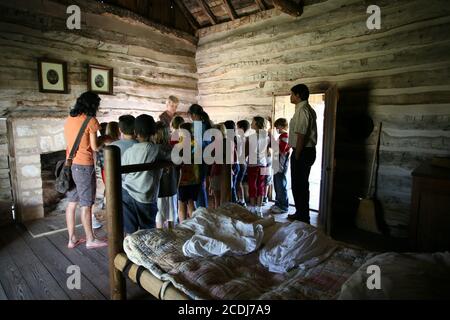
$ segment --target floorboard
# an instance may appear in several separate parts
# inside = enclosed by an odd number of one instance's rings
[[[2,284],[1,286],[1,281],[0,284],[0,301],[3,300],[8,300],[5,290],[4,291]]]
[[[2,271],[0,275],[0,281],[5,291],[8,300],[30,300],[35,299],[29,287],[22,276],[19,270],[11,258],[4,253],[0,253],[0,270]]]
[[[100,248],[94,249],[86,249],[85,245],[81,245],[75,249],[82,253],[82,255],[86,256],[104,275],[109,275],[109,266],[108,262],[109,260],[107,251],[107,247]],[[148,293],[137,285],[128,279],[127,279],[127,297],[130,299],[143,299]],[[60,236],[64,238],[67,244],[68,240],[68,233],[61,233]],[[100,231],[96,233],[102,235]],[[109,290],[108,292],[108,298],[109,296]]]
[[[67,232],[66,220],[65,215],[59,214],[61,215],[50,216],[40,219],[29,221],[24,223],[25,226],[29,233],[34,237],[40,237],[48,235],[59,232]],[[81,224],[77,224],[77,228],[81,226]],[[81,220],[77,216],[77,221]]]
[[[8,242],[4,243],[1,237],[0,238],[0,282],[4,290],[6,295],[9,300],[26,300],[35,299],[35,298],[30,288],[26,282],[17,266],[9,254],[7,250]],[[0,234],[3,234],[7,229],[7,227],[0,229]]]
[[[103,300],[106,298],[91,282],[85,275],[81,274],[81,290],[73,289],[69,289],[66,284],[69,275],[66,271],[68,266],[73,265],[73,263],[62,254],[47,237],[33,238],[27,233],[22,235],[25,241],[46,267],[63,289],[71,300]]]
[[[62,254],[68,258],[73,265],[79,266],[82,274],[90,279],[92,284],[101,292],[104,297],[109,297],[109,281],[108,274],[104,272],[104,268],[98,265],[98,262],[94,260],[94,261],[81,250],[82,245],[72,249],[67,249],[67,245],[68,239],[66,234],[58,233],[47,237],[58,249]]]
[[[55,300],[68,299],[68,297],[64,291],[55,279],[36,256],[29,246],[25,242],[20,235],[20,231],[15,228],[8,228],[0,236],[3,242],[7,243],[9,239],[13,239],[9,243],[6,249],[9,254],[17,266],[21,274],[32,291],[35,298],[38,299]]]

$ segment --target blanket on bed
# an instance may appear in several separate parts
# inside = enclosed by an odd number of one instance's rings
[[[336,242],[331,239],[318,229],[308,224],[297,221],[295,222],[281,226],[268,242],[261,250],[259,256],[259,260],[261,264],[268,268],[270,272],[284,273],[296,267],[303,269],[310,268],[317,265],[330,256],[337,247]]]
[[[186,257],[183,253],[182,246],[196,233],[186,228],[177,227],[171,230],[152,229],[139,231],[124,239],[124,249],[129,259],[136,264],[143,266],[159,279],[172,282],[175,287],[194,299],[336,299],[344,282],[363,264],[374,255],[365,250],[345,247],[338,245],[329,257],[312,267],[302,269],[296,268],[284,273],[277,273],[271,272],[260,263],[258,250],[246,255],[236,256],[215,256],[206,258],[200,257]],[[259,218],[251,214],[245,209],[237,205],[228,204],[221,207],[221,213],[235,219],[248,223],[255,223]],[[279,230],[280,225],[276,224],[265,229],[265,234],[262,243],[266,243]]]
[[[233,218],[225,214],[221,213],[221,208],[214,210],[202,208],[195,211],[192,218],[185,221],[178,227],[192,231],[194,235],[184,243],[182,249],[185,256],[192,257],[202,257],[230,255],[241,255],[248,254],[258,249],[263,241],[264,231],[264,226],[269,226],[275,223],[273,218],[258,220],[252,223]]]

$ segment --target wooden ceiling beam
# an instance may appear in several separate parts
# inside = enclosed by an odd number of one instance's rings
[[[263,1],[264,0],[255,0],[255,1],[258,6],[260,10],[261,11],[265,11],[266,9],[266,7]]]
[[[191,26],[196,32],[200,27],[200,25],[196,19],[192,14],[187,8],[183,2],[182,0],[174,0],[176,4]]]
[[[204,12],[208,17],[213,25],[217,24],[217,19],[206,2],[205,0],[197,0],[198,3],[203,10]]]
[[[295,2],[291,0],[273,0],[274,7],[279,10],[283,12],[292,16],[298,17],[299,16],[303,13],[303,0],[302,0],[298,3]]]
[[[228,14],[232,20],[234,20],[238,18],[238,14],[237,16],[236,12],[232,6],[229,0],[223,0],[223,5]]]

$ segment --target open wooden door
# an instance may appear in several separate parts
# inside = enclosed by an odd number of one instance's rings
[[[13,222],[13,216],[12,209],[13,201],[11,187],[10,173],[8,135],[7,124],[6,119],[0,117],[0,226],[9,224]]]
[[[324,132],[323,141],[322,168],[322,179],[320,189],[320,201],[318,222],[321,229],[325,231],[329,235],[331,235],[332,198],[333,190],[334,166],[335,134],[336,122],[336,115],[338,96],[337,86],[333,85],[325,92]]]

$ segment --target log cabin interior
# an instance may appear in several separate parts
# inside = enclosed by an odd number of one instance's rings
[[[447,0],[167,0],[0,0],[0,299],[323,299],[450,298],[450,61],[450,6]],[[257,250],[247,253],[188,257],[185,249],[195,236],[195,226],[179,224],[172,228],[144,230],[123,238],[121,174],[159,170],[172,165],[165,162],[134,167],[123,165],[115,147],[105,147],[105,184],[98,178],[94,213],[103,225],[96,234],[107,239],[109,246],[90,250],[83,244],[69,250],[65,212],[68,200],[55,190],[54,166],[66,155],[65,122],[78,97],[90,87],[91,65],[112,68],[109,91],[100,93],[101,102],[96,117],[99,122],[118,121],[119,116],[147,114],[158,120],[170,95],[179,98],[178,113],[189,121],[188,109],[195,103],[202,106],[214,124],[229,121],[252,120],[256,115],[266,119],[293,118],[296,109],[289,99],[293,85],[304,84],[310,89],[310,103],[318,115],[317,158],[310,177],[311,203],[311,226],[286,219],[296,210],[290,187],[295,177],[288,174],[289,212],[272,216],[270,208],[275,198],[272,187],[261,218],[231,202],[232,166],[227,164],[221,169],[221,208],[201,211],[191,219],[209,217],[216,211],[227,219],[242,221],[267,235]],[[305,247],[306,240],[297,244],[290,272],[282,272],[272,259],[274,238],[284,242],[281,231],[315,234],[327,245]],[[402,285],[414,270],[426,270],[422,278],[410,288],[407,284],[382,290],[366,289],[367,265],[378,264]],[[61,92],[44,90],[40,66],[44,63],[61,63]],[[209,289],[194,279],[216,263],[226,264],[230,272],[210,272],[214,288]],[[82,290],[67,288],[68,266],[80,266]],[[67,8],[74,5],[79,8],[80,28],[70,28],[78,13]],[[303,249],[317,254],[316,264],[305,261]],[[374,206],[361,208],[366,199]],[[77,233],[84,234],[81,225],[76,224]],[[375,212],[372,217],[360,217],[367,212]],[[106,193],[106,209],[100,202]],[[156,245],[166,241],[165,250]]]

